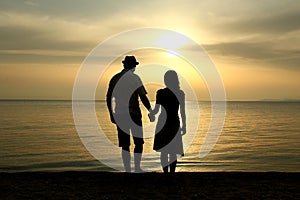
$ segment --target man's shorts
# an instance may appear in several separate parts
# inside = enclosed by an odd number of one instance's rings
[[[143,136],[142,119],[141,115],[131,115],[132,120],[135,124],[136,125],[132,125],[132,121],[131,123],[129,118],[128,120],[128,116],[117,115],[120,120],[121,118],[121,122],[122,123],[118,124],[119,120],[117,120],[117,129],[118,133],[119,147],[126,147],[130,146],[130,134],[134,135],[133,136],[133,140],[135,145],[140,145],[144,144]]]

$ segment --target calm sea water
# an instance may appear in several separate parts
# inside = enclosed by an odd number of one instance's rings
[[[294,102],[227,102],[226,118],[222,133],[213,150],[204,158],[199,159],[199,152],[211,119],[211,107],[210,102],[199,102],[200,114],[194,110],[194,102],[187,102],[187,123],[189,135],[189,127],[195,127],[199,122],[199,126],[192,138],[192,142],[186,150],[185,155],[179,159],[178,171],[281,171],[285,172],[294,171],[300,171],[300,103]],[[73,120],[72,101],[0,101],[0,172],[33,171],[95,170],[104,171],[112,171],[112,169],[102,164],[89,153],[78,136]],[[104,102],[98,101],[96,107],[98,122],[112,143],[117,144],[116,131],[115,127],[110,123]],[[155,125],[149,123],[147,119],[143,117],[146,138],[145,143],[145,153],[154,153],[152,149],[153,135],[151,131]],[[143,166],[148,167],[155,163],[159,163],[158,156],[143,160]],[[108,158],[111,154],[109,149],[100,153],[104,153]],[[161,171],[160,167],[154,167],[151,171]],[[189,138],[188,134],[184,139]],[[120,159],[114,162],[121,162]]]

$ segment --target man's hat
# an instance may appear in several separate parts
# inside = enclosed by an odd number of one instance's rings
[[[124,60],[122,62],[124,65],[129,64],[133,64],[137,65],[140,63],[138,62],[137,62],[135,57],[133,56],[126,56]]]

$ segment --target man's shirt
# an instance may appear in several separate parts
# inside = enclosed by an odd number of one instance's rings
[[[112,78],[109,84],[109,87],[107,95],[110,95],[115,98],[115,113],[118,114],[124,114],[129,112],[130,114],[141,115],[141,113],[139,105],[139,99],[138,101],[139,96],[148,94],[139,76],[135,74],[130,70],[126,69],[124,69],[119,73],[112,77]]]

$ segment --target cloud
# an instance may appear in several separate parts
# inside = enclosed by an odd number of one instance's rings
[[[223,43],[207,45],[204,45],[205,49],[211,52],[212,52],[225,56],[231,56],[250,59],[266,59],[274,56],[275,52],[272,51],[270,43],[250,43],[238,42],[234,42],[232,43]]]
[[[0,30],[0,35],[1,39],[0,44],[0,50],[22,50],[41,49],[66,50],[70,50],[74,51],[83,50],[91,47],[91,42],[85,41],[71,41],[61,37],[57,37],[43,30],[25,27],[17,26],[8,26],[6,27],[2,26]]]
[[[53,59],[53,56],[59,56],[61,61],[65,55],[67,61],[71,55],[78,56],[86,54],[99,43],[112,35],[122,31],[145,26],[164,27],[176,30],[181,28],[187,32],[192,32],[191,36],[205,44],[208,51],[222,55],[265,61],[271,61],[274,57],[285,58],[281,60],[288,66],[294,65],[297,60],[300,39],[298,35],[300,26],[297,20],[300,16],[299,7],[297,1],[261,1],[257,2],[233,0],[225,1],[191,1],[187,2],[177,1],[153,1],[149,2],[141,1],[120,1],[116,3],[112,1],[82,1],[78,0],[66,1],[36,1],[32,0],[22,3],[15,1],[6,1],[0,2],[0,49],[3,57],[8,56],[4,61],[8,61],[11,57],[20,55],[20,60],[29,61],[32,54],[32,63],[39,56],[45,56],[49,55],[49,59]],[[38,53],[31,50],[42,50]],[[12,53],[10,50],[19,50]],[[287,62],[289,58],[294,61]]]
[[[35,7],[38,6],[37,2],[27,0],[23,2],[25,3],[23,4],[27,4],[26,5]]]
[[[76,64],[81,63],[84,59],[86,55],[87,54],[67,51],[53,51],[31,50],[0,50],[0,58],[2,65],[3,63],[10,64],[12,63],[17,64],[23,64],[27,63],[36,64],[36,63],[41,64],[63,64],[61,63],[68,64],[74,63]]]
[[[257,62],[264,63],[264,65],[274,66],[279,67],[285,69],[300,70],[300,65],[299,67],[300,59],[300,50],[295,49],[295,50],[282,49],[278,49],[274,48],[274,44],[271,42],[260,42],[256,43],[238,42],[234,42],[230,43],[224,43],[212,44],[204,45],[204,48],[211,54],[227,57],[235,58],[240,59],[246,59],[253,62]]]
[[[22,3],[19,1],[15,1],[0,1],[0,10],[8,12],[20,13],[21,14],[30,13],[34,15],[52,16],[69,21],[86,22],[92,22],[104,20],[108,20],[116,15],[120,13],[128,13],[122,17],[125,17],[131,13],[142,12],[148,8],[153,3],[149,2],[139,1],[130,1],[130,2],[123,0],[117,2],[108,0],[90,0],[86,1],[80,0],[51,0],[25,1]]]
[[[195,27],[194,29],[197,33],[193,34],[204,37],[200,40],[205,43],[217,43],[221,42],[244,41],[251,39],[263,41],[271,39],[277,39],[283,35],[300,30],[300,24],[298,23],[300,16],[300,6],[299,2],[294,0],[286,1],[270,1],[266,0],[258,1],[249,1],[229,0],[227,1],[219,1],[217,5],[215,1],[199,1],[197,5],[191,4],[190,7],[190,11],[186,16],[190,17],[187,21]]]
[[[0,12],[0,52],[1,62],[15,63],[16,62],[29,62],[33,63],[42,61],[46,62],[57,58],[57,62],[63,61],[64,57],[68,61],[72,60],[72,56],[74,56],[74,60],[78,60],[78,56],[83,57],[94,48],[103,38],[103,32],[99,31],[102,28],[79,23],[81,22],[71,22],[53,17],[28,14],[23,14],[11,12]],[[49,58],[47,60],[46,58],[48,54]]]
[[[231,22],[226,23],[220,28],[223,30],[231,32],[244,33],[256,33],[279,34],[286,33],[288,32],[298,30],[300,29],[300,24],[297,19],[300,19],[300,13],[298,9],[297,11],[285,13],[276,14],[272,15],[263,15],[263,14],[256,16],[248,16],[248,18],[240,19],[238,19],[238,18]]]

